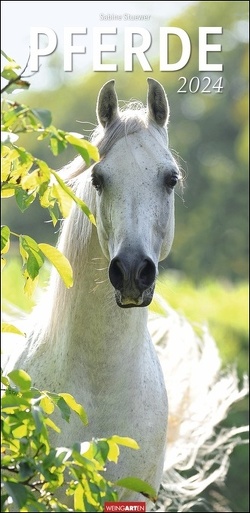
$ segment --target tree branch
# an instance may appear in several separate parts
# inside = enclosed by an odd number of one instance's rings
[[[27,61],[27,62],[24,67],[20,74],[16,77],[10,80],[1,90],[1,94],[2,94],[13,84],[17,82],[21,79],[24,78],[28,78],[31,77],[37,73],[35,72],[30,75],[28,75],[23,77],[23,75],[25,72],[28,66],[30,58],[30,54]]]

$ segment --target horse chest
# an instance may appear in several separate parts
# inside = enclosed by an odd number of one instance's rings
[[[88,351],[83,350],[81,354],[73,351],[59,359],[48,358],[48,353],[44,352],[39,361],[40,374],[35,371],[41,381],[36,384],[50,390],[60,383],[60,391],[72,394],[78,402],[82,404],[88,416],[88,425],[84,426],[74,413],[69,424],[65,423],[59,416],[55,419],[61,428],[61,435],[57,435],[53,443],[68,446],[77,441],[81,442],[95,438],[106,438],[116,435],[134,438],[139,445],[140,451],[135,451],[122,449],[121,454],[120,465],[110,469],[110,479],[118,479],[122,471],[122,476],[135,475],[147,480],[152,469],[153,462],[157,461],[160,475],[162,470],[162,459],[166,438],[167,414],[167,401],[165,388],[161,371],[154,349],[148,339],[139,352],[134,354],[130,361],[125,347],[120,356],[121,361],[117,360],[113,354],[113,359],[104,353],[102,359],[98,353],[92,361],[88,361]],[[154,469],[153,475],[157,474]],[[51,368],[53,362],[53,373]]]
[[[83,426],[76,417],[68,424],[64,426],[62,433],[63,439],[59,441],[64,445],[70,445],[76,441],[80,442],[94,438],[106,438],[116,435],[133,438],[139,445],[138,452],[121,446],[119,459],[117,465],[110,463],[107,467],[107,478],[114,482],[121,478],[133,475],[151,483],[157,489],[160,483],[162,473],[166,439],[167,415],[167,398],[161,375],[158,371],[158,365],[155,361],[155,367],[151,365],[149,370],[140,374],[137,367],[137,374],[127,376],[120,371],[120,382],[115,375],[102,382],[93,376],[93,382],[87,384],[83,375],[78,374],[80,367],[74,372],[67,384],[67,389],[84,407],[87,413],[89,421],[87,426]],[[138,495],[134,500],[143,500]]]
[[[120,355],[124,362],[109,361],[108,354],[103,356],[102,366],[98,358],[89,365],[80,361],[78,356],[69,368],[75,368],[73,373],[65,372],[65,387],[85,408],[90,421],[86,431],[89,436],[101,437],[116,434],[123,436],[140,437],[153,438],[158,430],[166,432],[166,393],[161,371],[154,351],[148,350],[139,359],[135,357],[129,361],[126,352]]]

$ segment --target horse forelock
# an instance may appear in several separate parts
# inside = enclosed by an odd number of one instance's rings
[[[101,157],[106,155],[112,146],[120,139],[129,135],[140,131],[143,129],[148,129],[158,140],[162,144],[166,144],[167,136],[166,130],[149,122],[146,109],[139,104],[133,102],[126,106],[125,110],[121,111],[119,115],[106,129],[99,125],[93,133],[91,142],[98,147]]]
[[[111,124],[104,128],[100,123],[94,130],[90,138],[91,143],[98,148],[99,152],[100,158],[104,157],[110,150],[114,144],[122,138],[145,129],[147,129],[158,142],[162,146],[167,146],[168,141],[166,128],[157,125],[149,121],[146,109],[140,102],[131,102],[125,105],[124,109],[119,111],[119,114]],[[72,180],[89,168],[90,166],[83,162],[82,157],[76,157],[74,160],[63,168],[60,173],[65,180],[70,182]],[[74,186],[74,181],[70,184]]]

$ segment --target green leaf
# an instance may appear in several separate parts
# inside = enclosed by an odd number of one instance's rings
[[[113,462],[116,463],[118,462],[118,458],[120,453],[119,446],[114,442],[109,439],[108,438],[107,442],[109,446],[108,460]]]
[[[30,237],[26,235],[26,236],[21,235],[19,239],[20,241],[20,247],[23,249],[22,253],[23,259],[27,253],[26,259],[27,261],[27,271],[29,276],[33,281],[38,275],[39,271],[42,266],[44,262],[44,258],[42,253],[38,245],[35,240]]]
[[[17,122],[17,116],[16,109],[12,109],[12,107],[10,110],[3,112],[2,119],[2,129],[8,133],[10,133],[10,131],[9,131],[13,125],[13,124]],[[3,136],[3,139],[1,134],[1,140],[5,139],[4,138]]]
[[[19,465],[20,479],[23,481],[29,479],[35,472],[35,466],[33,462],[34,461],[21,461]]]
[[[51,174],[51,170],[47,163],[39,159],[35,159],[35,163],[39,166],[40,171],[45,181],[49,181],[50,179]]]
[[[101,454],[99,455],[96,455],[97,460],[102,464],[106,464],[105,463],[108,457],[110,449],[108,442],[105,440],[98,440],[98,452]],[[101,461],[100,459],[100,456],[102,456],[101,457]]]
[[[5,384],[3,385],[8,387],[9,385],[9,379],[5,376],[1,375],[1,383]]]
[[[78,484],[76,487],[74,494],[74,511],[85,511],[85,507],[84,503],[83,496],[85,493],[83,487],[81,483],[78,483]]]
[[[109,448],[108,457],[109,461],[113,461],[113,462],[117,463],[120,451],[119,449],[119,445],[121,445],[134,449],[139,449],[139,447],[136,441],[130,438],[126,437],[122,437],[115,435],[107,439],[107,444],[108,442]]]
[[[61,395],[53,393],[47,392],[46,393],[50,399],[51,398],[55,405],[59,408],[63,419],[67,421],[68,422],[70,418],[71,412],[70,408],[69,407],[64,399]]]
[[[17,511],[21,509],[25,504],[27,500],[28,496],[28,493],[25,486],[19,483],[8,481],[9,482],[4,482],[4,486],[8,493],[12,498],[14,503],[17,508]]]
[[[58,433],[62,432],[61,431],[61,430],[50,418],[46,418],[44,422],[45,422],[46,425]]]
[[[83,408],[80,404],[76,402],[75,398],[71,395],[67,393],[60,393],[59,396],[61,396],[65,401],[70,408],[78,414],[81,419],[83,423],[83,424],[87,425],[88,423],[88,419],[86,413]]]
[[[37,433],[41,433],[43,429],[44,425],[44,418],[41,411],[40,407],[33,405],[31,410],[32,414],[33,417],[35,422],[36,428]]]
[[[31,193],[31,194],[19,187],[20,188],[15,189],[15,196],[17,204],[21,211],[22,212],[23,212],[32,204],[36,197],[36,193]]]
[[[47,176],[39,169],[37,169],[31,173],[27,174],[26,176],[22,178],[22,187],[29,195],[33,192],[35,192],[39,187],[39,193],[40,191],[40,187],[43,187],[45,190],[47,186],[48,187],[49,180]]]
[[[2,323],[1,324],[1,331],[7,333],[14,333],[20,335],[25,336],[25,334],[15,326],[11,324],[4,322]]]
[[[73,283],[73,271],[71,266],[67,258],[56,248],[48,244],[43,243],[39,243],[38,246],[47,259],[52,263],[57,270],[64,282],[67,288],[72,287]]]
[[[10,66],[8,69],[7,65],[3,70],[1,74],[2,77],[7,80],[10,81],[17,79],[18,79],[18,75]]]
[[[50,148],[54,156],[56,156],[60,153],[66,148],[67,144],[65,141],[53,134],[50,138]]]
[[[3,254],[7,252],[9,248],[10,240],[10,230],[8,226],[5,225],[1,227],[1,253]]]
[[[28,373],[21,369],[22,370],[14,370],[9,373],[8,376],[14,384],[18,386],[19,387],[21,391],[25,391],[30,390],[31,386],[31,379]]]
[[[21,80],[15,80],[15,82],[8,85],[7,89],[8,93],[9,94],[14,92],[14,91],[22,89],[23,90],[29,89],[30,85],[31,84],[27,81]]]
[[[10,62],[11,62],[14,60],[6,54],[3,50],[1,50],[1,54],[4,58]]]
[[[15,439],[21,439],[25,438],[28,434],[28,429],[26,424],[22,424],[15,427],[12,426],[12,434]]]
[[[70,213],[72,205],[72,199],[68,192],[63,189],[58,183],[54,183],[52,186],[51,193],[54,198],[56,198],[59,207],[63,217],[66,218]]]
[[[6,391],[5,395],[2,397],[1,401],[1,405],[3,410],[9,409],[16,409],[19,411],[21,406],[22,407],[29,408],[30,404],[27,400],[16,395],[16,392],[11,389]]]
[[[44,394],[40,402],[40,406],[44,411],[45,413],[50,415],[51,414],[53,413],[55,407],[54,403],[51,399],[47,394]]]
[[[59,210],[57,206],[57,204],[56,204],[52,207],[48,207],[49,213],[52,220],[53,226],[55,226],[57,224],[60,214]],[[41,204],[43,207],[42,201]]]
[[[59,408],[63,419],[69,422],[71,413],[70,409],[65,401],[62,397],[60,397],[57,403],[58,408]]]
[[[5,58],[9,61],[8,64],[5,65],[3,69],[4,72],[6,70],[21,69],[21,67],[18,63],[17,65],[16,61],[13,59],[6,56],[8,55],[4,54]]]
[[[45,128],[49,127],[51,125],[52,121],[52,115],[50,111],[45,109],[32,109],[32,113],[36,116],[43,126]]]
[[[156,502],[157,497],[157,493],[154,488],[149,485],[149,484],[138,478],[134,477],[128,477],[119,480],[114,484],[123,487],[127,489],[135,491],[142,494],[143,495],[148,498],[153,502]]]
[[[25,165],[27,171],[28,171],[36,160],[33,156],[33,155],[23,148],[19,147],[15,147],[15,151],[16,151],[19,157],[20,161],[22,165]]]
[[[116,444],[122,445],[133,449],[139,450],[139,446],[135,440],[131,438],[127,437],[122,437],[115,435],[114,435],[107,440],[110,441],[117,443]]]
[[[94,216],[89,209],[85,203],[79,198],[75,196],[73,192],[64,182],[57,173],[53,170],[51,170],[51,172],[55,177],[58,182],[65,191],[74,201],[81,209],[87,216],[91,222],[95,225],[96,225],[95,219]]]
[[[88,166],[90,163],[92,158],[95,162],[99,160],[99,152],[97,148],[87,141],[82,139],[80,139],[74,135],[73,135],[69,133],[65,135],[65,139],[72,145],[74,146],[74,147],[83,158],[87,164]]]
[[[51,448],[50,452],[44,457],[43,462],[43,466],[45,469],[51,467],[55,461],[56,455],[56,450],[53,448]]]

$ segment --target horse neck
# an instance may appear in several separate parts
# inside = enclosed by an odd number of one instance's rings
[[[53,351],[66,355],[76,353],[80,363],[83,358],[86,363],[94,359],[97,364],[108,356],[110,363],[123,365],[125,356],[129,355],[130,365],[133,358],[135,362],[145,342],[147,330],[147,308],[120,309],[116,304],[113,290],[108,277],[108,262],[101,251],[96,228],[91,226],[88,220],[82,219],[83,215],[80,216],[81,233],[74,233],[79,225],[78,212],[76,218],[72,217],[66,224],[62,234],[62,241],[59,247],[69,259],[73,268],[74,278],[74,284],[72,288],[67,290],[61,280],[57,277],[52,280],[53,297],[50,320],[47,325],[45,337],[47,343],[53,345]]]

